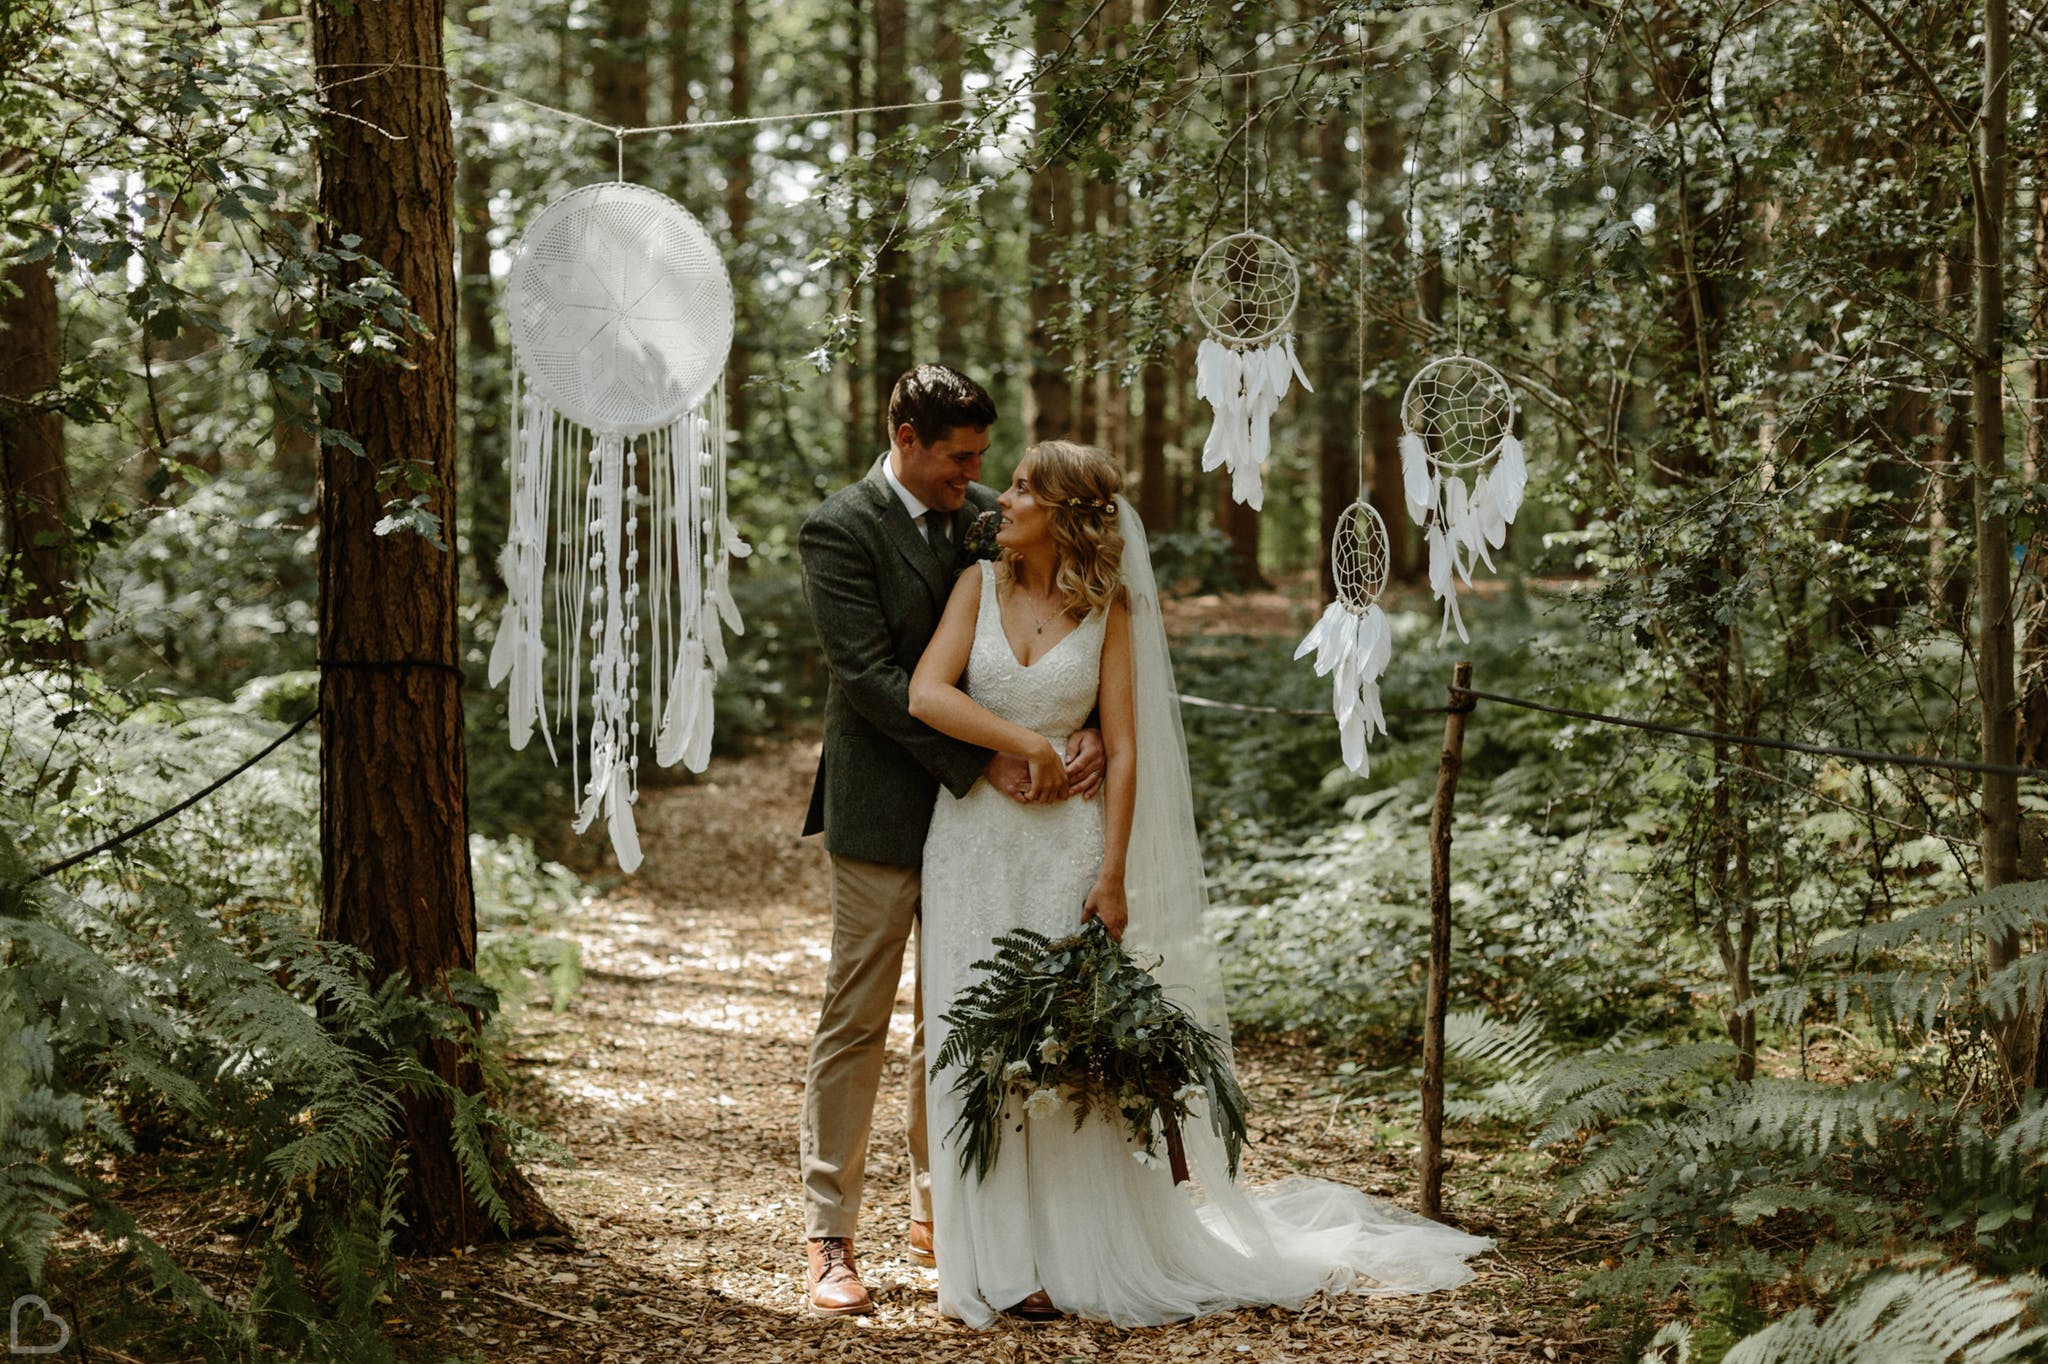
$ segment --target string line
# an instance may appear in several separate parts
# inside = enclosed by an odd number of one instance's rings
[[[1742,735],[1662,723],[1562,706],[1478,689],[1450,687],[1452,695],[1468,699],[1449,706],[1390,708],[1383,712],[1389,716],[1440,714],[1474,709],[1469,702],[1479,700],[1591,722],[1704,741],[1843,759],[1867,765],[1892,765],[1971,773],[2048,779],[2048,769],[1807,743],[1756,735]],[[1228,712],[1328,719],[1332,714],[1328,708],[1288,708],[1223,701],[1182,692],[1177,698],[1185,705]]]
[[[621,138],[680,132],[701,132],[877,114],[974,106],[989,96],[981,93],[970,96],[721,119],[645,125],[617,125],[461,75],[444,65],[385,62],[381,63],[322,64],[318,70],[379,73],[402,70],[439,73],[457,85],[550,114]],[[1235,77],[1246,78],[1318,67],[1427,42],[1443,34],[1466,29],[1467,21],[1458,21],[1364,48],[1357,52],[1343,51],[1241,70],[1220,69],[1216,72],[1136,84],[1134,90],[1160,94]],[[1003,88],[995,98],[995,107],[1039,99],[1053,93],[1018,84]],[[1517,8],[1528,0],[1507,0],[1491,9],[1490,14]],[[371,78],[356,75],[347,81]]]

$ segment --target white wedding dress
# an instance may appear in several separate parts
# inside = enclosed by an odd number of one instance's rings
[[[1463,1259],[1492,1245],[1330,1181],[1292,1179],[1254,1190],[1234,1183],[1208,1124],[1192,1124],[1187,1143],[1195,1179],[1176,1188],[1168,1170],[1134,1160],[1135,1145],[1120,1127],[1096,1115],[1076,1131],[1071,1110],[1033,1119],[1015,1105],[994,1166],[983,1180],[963,1171],[953,1129],[961,1110],[951,1070],[935,1073],[926,1089],[940,1310],[977,1327],[1041,1288],[1066,1312],[1127,1327],[1158,1324],[1245,1305],[1297,1305],[1324,1290],[1414,1292],[1453,1287],[1473,1277]],[[1076,931],[1105,845],[1102,799],[1022,806],[981,781],[962,799],[940,791],[924,855],[921,945],[927,1056],[938,1056],[948,1033],[942,1018],[1001,933],[1023,926],[1056,938]],[[1106,618],[1096,612],[1027,668],[1018,662],[1001,627],[994,565],[982,565],[979,615],[963,687],[980,704],[1063,745],[1095,708]],[[1173,989],[1192,974],[1160,936],[1149,883],[1192,877],[1172,898],[1200,905],[1199,855],[1186,795],[1184,750],[1172,752],[1180,782],[1171,819],[1159,818],[1158,781],[1148,801],[1147,774],[1160,768],[1140,755],[1139,810],[1126,877],[1133,914],[1125,945],[1164,954],[1160,977]],[[1138,744],[1183,745],[1172,706],[1172,686],[1141,529],[1129,518],[1140,551],[1126,559],[1139,699]],[[1170,867],[1147,820],[1183,830]]]

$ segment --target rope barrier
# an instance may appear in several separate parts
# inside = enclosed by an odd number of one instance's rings
[[[1805,743],[1763,736],[1734,734],[1662,723],[1561,706],[1481,690],[1451,687],[1453,695],[1581,720],[1706,741],[1845,759],[1871,765],[1896,765],[1962,772],[2048,779],[2048,769]],[[1180,692],[1177,697],[1183,705],[1229,712],[1326,719],[1332,714],[1325,708],[1301,709],[1228,702]],[[1390,708],[1384,712],[1388,716],[1441,714],[1472,709],[1470,705]]]
[[[2048,769],[1805,743],[1763,736],[1732,734],[1566,707],[1478,689],[1451,687],[1452,695],[1471,699],[1462,705],[1387,708],[1387,716],[1418,716],[1465,712],[1478,700],[1585,721],[1710,742],[1844,759],[1869,765],[1895,765],[1949,771],[2048,779]],[[201,790],[152,818],[96,845],[38,869],[31,879],[42,880],[132,839],[193,806],[257,764],[299,732],[318,715],[317,706],[260,751]],[[1331,712],[1317,708],[1292,708],[1222,701],[1189,693],[1176,693],[1177,700],[1185,706],[1235,713],[1325,719]],[[364,661],[321,660],[324,666],[363,667],[433,667],[462,675],[457,666],[430,660],[407,659]]]
[[[319,64],[317,70],[369,72],[369,76],[347,76],[322,88],[335,88],[386,72],[403,70],[440,73],[452,84],[471,89],[613,135],[614,139],[671,133],[693,133],[794,122],[838,119],[850,115],[922,111],[975,106],[986,103],[993,109],[1052,96],[1050,91],[1032,88],[1028,81],[1005,86],[992,84],[976,94],[951,98],[639,126],[613,124],[467,77],[449,66],[423,63],[381,62],[377,63]],[[1316,68],[1424,43],[1445,33],[1470,27],[1467,19],[1360,48],[1353,47],[1262,67],[1241,69],[1219,65],[1215,73],[1137,82],[1130,90],[1163,94],[1211,82]],[[1493,14],[1518,7],[1526,0],[1508,0],[1489,11]],[[1257,41],[1237,62],[1252,60],[1261,44]]]
[[[308,725],[318,714],[317,704],[282,734],[237,767],[182,801],[147,820],[94,846],[39,868],[30,879],[44,879],[122,844],[153,828],[203,800],[274,752]]]

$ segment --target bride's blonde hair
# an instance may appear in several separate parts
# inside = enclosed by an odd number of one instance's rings
[[[1116,500],[1123,478],[1118,464],[1105,449],[1052,439],[1030,447],[1024,455],[1032,496],[1050,512],[1050,528],[1056,551],[1055,586],[1063,596],[1066,610],[1083,615],[1126,599],[1121,567],[1124,544]]]

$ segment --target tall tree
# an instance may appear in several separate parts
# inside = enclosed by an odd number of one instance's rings
[[[873,386],[875,411],[885,413],[896,378],[919,358],[913,352],[913,260],[900,246],[907,200],[904,191],[910,158],[889,146],[907,123],[906,113],[885,107],[907,103],[910,97],[907,0],[872,0],[874,33],[874,103],[884,108],[873,116],[876,153],[884,169],[885,185],[874,206],[880,241],[874,264]]]
[[[315,67],[329,112],[318,146],[318,203],[328,241],[355,238],[360,252],[384,266],[420,321],[400,364],[362,367],[349,374],[332,424],[361,443],[362,456],[331,440],[323,446],[318,621],[320,663],[322,934],[363,950],[380,978],[400,973],[433,997],[451,999],[450,974],[476,964],[475,910],[467,843],[467,777],[458,640],[456,556],[418,533],[377,534],[388,496],[378,486],[380,469],[409,467],[428,475],[427,511],[452,527],[456,493],[454,164],[440,6],[435,0],[387,0],[371,7],[344,0],[314,0],[312,32]],[[407,1237],[418,1248],[458,1246],[484,1238],[492,1228],[466,1187],[454,1149],[453,1106],[444,1099],[411,1095],[403,1098],[408,1167]],[[420,1062],[462,1092],[479,1092],[483,1076],[453,1041],[426,1045]],[[509,1164],[498,1172],[518,1229],[555,1224],[523,1178]]]
[[[605,0],[601,31],[596,42],[592,67],[593,99],[599,117],[616,127],[643,127],[649,123],[650,76],[647,62],[649,18],[648,0]],[[622,162],[625,178],[638,182],[646,177],[646,138],[622,138],[621,145],[603,149],[607,169],[616,169]]]
[[[0,547],[0,583],[13,597],[11,605],[23,619],[41,622],[15,643],[27,656],[49,662],[77,661],[83,654],[74,630],[76,622],[75,558],[69,525],[71,493],[62,417],[50,402],[61,372],[60,321],[54,278],[47,260],[10,265],[0,283],[0,498],[3,502],[5,545]]]
[[[1073,433],[1074,417],[1067,348],[1054,343],[1054,334],[1065,327],[1069,289],[1056,264],[1058,241],[1072,229],[1072,187],[1069,166],[1043,134],[1044,121],[1053,105],[1050,90],[1043,89],[1037,107],[1040,160],[1034,162],[1029,185],[1026,229],[1031,280],[1030,329],[1026,339],[1030,368],[1030,440],[1068,437]],[[1041,65],[1071,39],[1066,26],[1070,8],[1060,0],[1045,0],[1034,8],[1034,46]]]
[[[745,450],[750,408],[748,385],[753,365],[750,337],[755,320],[750,270],[741,263],[752,216],[754,129],[742,126],[727,133],[730,140],[725,167],[724,201],[729,240],[726,250],[737,266],[731,273],[734,287],[735,330],[726,370],[727,427]],[[731,0],[728,38],[729,118],[751,117],[753,72],[751,41],[754,18],[751,0]]]

